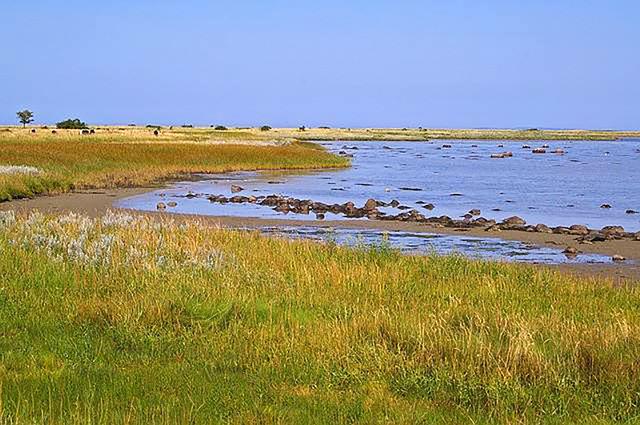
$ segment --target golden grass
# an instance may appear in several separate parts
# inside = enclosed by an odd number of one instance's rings
[[[0,165],[26,165],[36,167],[41,170],[41,175],[0,174],[0,201],[39,194],[65,191],[82,188],[128,187],[148,185],[163,179],[175,178],[193,173],[213,173],[242,170],[301,169],[343,167],[349,164],[348,160],[329,154],[317,146],[302,142],[254,144],[198,142],[197,131],[186,135],[176,132],[157,138],[148,130],[113,129],[113,131],[91,135],[81,135],[76,131],[59,131],[56,135],[42,130],[34,135],[27,131],[0,133]]]
[[[385,248],[356,250],[302,241],[288,241],[249,233],[119,215],[93,220],[75,216],[17,218],[5,216],[0,223],[0,274],[3,278],[0,299],[0,379],[3,399],[0,414],[9,423],[208,423],[300,423],[531,422],[636,421],[640,413],[640,293],[637,286],[614,288],[611,282],[572,277],[533,267],[467,260],[459,257],[407,257]]]

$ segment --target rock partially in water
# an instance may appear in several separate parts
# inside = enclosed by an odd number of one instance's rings
[[[430,211],[434,209],[435,207],[436,206],[430,203],[423,205],[423,209],[424,208]]]
[[[156,209],[159,210],[165,210],[167,207],[165,203],[163,202],[158,202],[156,206]]]
[[[600,208],[605,209],[610,209],[613,207],[609,204],[602,204],[600,207]]]
[[[471,216],[480,216],[481,214],[481,210],[479,209],[473,209],[468,212]]]
[[[238,185],[231,185],[231,191],[232,193],[236,193],[240,192],[244,190],[244,188]]]
[[[633,209],[629,209],[624,212],[627,214],[638,214],[638,211],[632,210]]]
[[[624,256],[617,254],[612,256],[612,261],[617,262],[622,262],[626,261],[626,258]]]
[[[512,216],[507,218],[502,221],[502,224],[510,226],[516,225],[517,226],[522,226],[526,224],[526,221],[520,217],[516,216]]]
[[[553,232],[551,228],[544,224],[537,224],[534,228],[535,232],[542,233],[549,233],[549,234]]]

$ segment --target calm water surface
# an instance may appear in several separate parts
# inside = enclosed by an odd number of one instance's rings
[[[239,173],[205,176],[203,181],[178,183],[171,188],[123,200],[117,206],[145,210],[155,210],[157,202],[188,193],[231,195],[230,184],[238,184],[245,188],[243,195],[261,195],[278,194],[328,203],[354,202],[360,206],[369,198],[390,201],[394,199],[427,215],[459,217],[474,208],[481,209],[483,217],[499,220],[514,215],[522,216],[529,224],[543,223],[549,226],[583,224],[593,228],[600,228],[606,225],[623,225],[627,231],[640,231],[640,214],[627,214],[627,210],[640,211],[640,139],[611,142],[541,141],[444,141],[422,142],[334,142],[322,144],[329,150],[353,155],[352,168],[308,173]],[[285,215],[258,205],[211,204],[208,200],[176,198],[178,206],[170,211],[177,213],[272,218],[314,219],[313,215]],[[491,159],[489,155],[506,151],[513,151],[513,158]],[[547,154],[533,154],[525,145],[535,148],[548,144]],[[422,208],[420,202],[435,204],[435,209],[430,212]],[[400,247],[407,248],[409,235],[402,235]],[[557,148],[566,151],[563,155],[550,153]],[[359,231],[364,239],[373,237],[366,231]],[[326,219],[341,219],[329,214]],[[609,209],[600,208],[604,204],[611,205]]]

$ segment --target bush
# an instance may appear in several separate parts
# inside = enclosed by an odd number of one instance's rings
[[[268,131],[272,129],[272,127],[267,125],[263,125],[265,126],[261,126],[260,129],[262,131]]]
[[[160,130],[162,127],[158,125],[146,125],[146,128],[151,129],[153,129]]]
[[[77,119],[69,119],[57,123],[56,126],[59,129],[88,129],[87,125],[83,122],[76,118]]]
[[[185,125],[180,126],[183,128],[193,128],[193,125],[189,124],[185,124]]]
[[[214,130],[224,131],[227,130],[227,127],[220,125],[216,125],[218,126],[215,126]]]

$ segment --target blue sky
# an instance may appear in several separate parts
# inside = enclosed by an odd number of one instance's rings
[[[34,0],[27,2],[3,1],[0,7],[0,123],[14,123],[17,109],[32,108],[39,123],[50,123],[73,116],[94,124],[208,124],[294,126],[372,126],[605,128],[630,129],[640,127],[640,1],[541,0],[528,2],[494,0],[410,1],[296,1],[112,0],[108,2]]]

